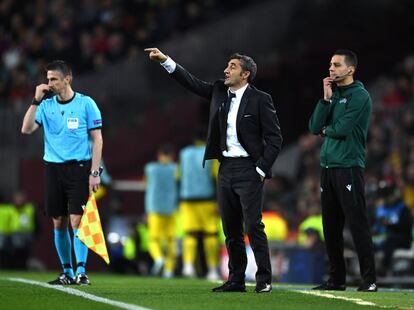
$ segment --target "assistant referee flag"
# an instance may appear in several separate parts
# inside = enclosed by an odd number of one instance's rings
[[[96,253],[104,259],[107,264],[109,264],[109,258],[106,245],[104,236],[98,211],[96,200],[94,194],[92,193],[89,198],[84,210],[78,230],[77,235],[76,235],[88,248]]]

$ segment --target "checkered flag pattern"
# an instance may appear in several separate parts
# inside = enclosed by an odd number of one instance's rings
[[[91,194],[85,207],[78,230],[77,236],[89,249],[93,251],[104,259],[107,264],[109,264],[109,258],[107,250],[104,236],[99,215],[96,200],[94,194]]]

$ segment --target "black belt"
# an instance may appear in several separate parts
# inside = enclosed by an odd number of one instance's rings
[[[87,164],[91,162],[91,160],[77,161],[79,160],[69,160],[71,161],[60,162],[62,163],[51,162],[45,161],[46,164],[59,165],[76,165]]]

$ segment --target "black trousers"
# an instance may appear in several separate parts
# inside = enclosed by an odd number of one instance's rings
[[[220,166],[218,184],[218,198],[224,233],[226,238],[226,245],[229,257],[229,281],[233,281],[239,283],[244,283],[245,279],[245,273],[247,262],[246,250],[244,240],[244,232],[247,233],[255,258],[257,266],[256,283],[271,283],[272,277],[270,258],[267,237],[264,231],[264,225],[262,221],[263,189],[263,184],[253,162],[250,158],[223,159]]]
[[[345,284],[346,276],[346,271],[343,253],[344,249],[343,231],[345,222],[348,224],[353,240],[359,261],[360,271],[363,283],[375,283],[376,279],[375,264],[373,246],[366,206],[365,197],[365,183],[362,168],[323,168],[321,174],[321,198],[324,235],[330,266],[329,274],[330,280],[337,284]]]

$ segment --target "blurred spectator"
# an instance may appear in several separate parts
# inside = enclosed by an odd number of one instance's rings
[[[283,217],[281,213],[280,208],[277,204],[273,204],[272,210],[262,212],[262,221],[265,226],[265,232],[267,236],[269,241],[286,241],[288,236],[288,223]]]
[[[111,271],[121,273],[136,272],[137,270],[135,264],[129,260],[129,253],[130,249],[124,249],[126,242],[129,237],[134,238],[134,231],[131,227],[132,223],[127,215],[122,212],[125,208],[123,200],[118,196],[113,196],[110,201],[107,208],[101,210],[105,212],[101,214],[102,223],[105,223],[105,229],[109,256],[111,262],[109,266]]]
[[[311,251],[317,252],[325,254],[325,246],[319,229],[309,228],[308,228],[304,230],[304,237],[303,246],[307,249]]]
[[[146,190],[145,195],[145,211],[148,217],[149,239],[149,251],[154,261],[154,264],[151,273],[156,276],[162,271],[165,278],[172,278],[175,265],[177,248],[175,233],[176,233],[174,212],[176,211],[178,202],[178,185],[176,180],[177,164],[173,161],[174,153],[172,147],[168,145],[163,145],[159,147],[157,154],[157,161],[146,164],[144,169],[145,173]]]
[[[320,188],[319,181],[316,175],[311,174],[306,176],[299,186],[297,191],[298,197],[295,216],[294,221],[295,228],[309,216],[314,215],[315,211],[320,209]]]
[[[39,227],[34,206],[31,202],[27,201],[26,195],[22,191],[18,191],[14,194],[12,203],[0,203],[0,268],[19,269],[26,269],[28,266],[28,261],[31,255],[34,239],[39,231]]]
[[[381,102],[384,107],[386,108],[393,109],[397,109],[402,107],[405,102],[405,99],[397,87],[396,82],[393,80],[388,80],[387,82],[385,95],[381,98]]]
[[[13,220],[14,208],[12,204],[8,204],[0,201],[0,269],[8,269],[12,267],[12,246],[11,237],[13,229]]]
[[[384,162],[387,158],[389,156],[391,143],[391,138],[390,133],[388,129],[375,115],[372,118],[369,131],[369,135],[366,148],[366,166],[367,170],[376,170],[377,175],[382,173],[382,166],[377,164],[380,162]]]
[[[413,221],[410,210],[406,206],[401,198],[400,192],[393,181],[382,180],[379,184],[378,189],[378,196],[381,200],[377,206],[376,213],[376,222],[374,228],[374,232],[377,234],[384,234],[384,239],[382,243],[377,244],[378,250],[383,253],[383,258],[378,270],[379,275],[386,275],[390,270],[393,254],[396,249],[402,248],[409,249],[412,245],[412,233]]]
[[[314,135],[307,133],[309,134],[303,134],[299,139],[299,144],[301,155],[299,172],[298,179],[304,178],[308,175],[319,175],[320,168],[319,161],[319,149],[323,140],[318,136]]]
[[[144,214],[138,221],[135,228],[136,232],[136,261],[138,265],[138,270],[140,274],[145,274],[145,275],[149,274],[149,268],[153,263],[152,257],[149,252],[149,232],[147,218]]]
[[[403,185],[402,194],[404,202],[414,215],[414,162],[409,164],[406,168],[405,175],[405,179]]]
[[[124,271],[133,273],[137,273],[141,275],[149,275],[149,268],[152,264],[152,259],[148,251],[148,246],[145,250],[145,256],[146,260],[144,265],[142,264],[143,260],[142,249],[149,244],[141,243],[142,239],[141,232],[144,232],[138,228],[145,227],[145,232],[148,232],[147,225],[143,226],[140,222],[136,224],[133,222],[131,222],[129,227],[128,234],[125,238],[123,242],[123,266]]]
[[[308,212],[309,216],[305,218],[303,222],[299,226],[298,243],[306,247],[311,247],[319,241],[323,242],[324,238],[322,220],[321,208],[318,206],[314,206],[310,208]],[[319,235],[314,237],[315,232]]]
[[[24,192],[19,191],[14,194],[13,200],[13,204],[11,241],[13,250],[12,253],[12,267],[16,269],[26,269],[28,266],[28,261],[31,256],[31,254],[35,238],[39,232],[39,227],[35,207],[27,198]]]

